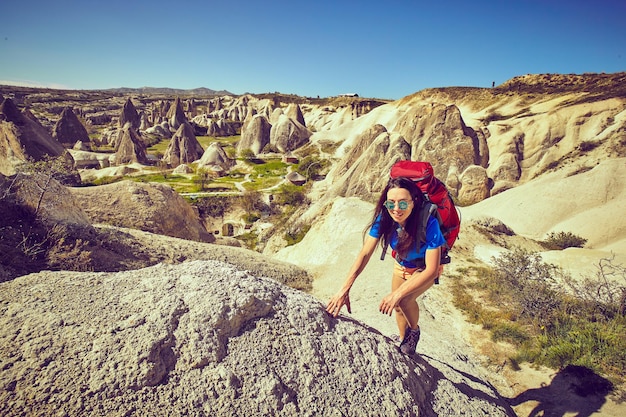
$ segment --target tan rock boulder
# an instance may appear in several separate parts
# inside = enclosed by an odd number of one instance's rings
[[[326,177],[334,184],[326,193],[325,198],[333,198],[337,196],[357,196],[369,201],[376,200],[389,179],[389,173],[392,165],[400,159],[410,159],[410,145],[399,134],[391,134],[381,125],[375,125],[364,133],[355,141],[358,145],[349,152]]]
[[[285,112],[286,115],[291,119],[297,122],[303,126],[306,127],[305,119],[304,118],[300,105],[295,103],[290,103],[292,104],[289,104]]]
[[[109,416],[124,414],[182,416],[372,416],[451,416],[462,410],[471,417],[507,417],[513,414],[504,397],[479,376],[458,369],[458,365],[418,355],[411,359],[401,353],[391,339],[356,320],[346,317],[330,318],[317,298],[221,261],[193,261],[175,265],[161,264],[139,270],[111,273],[42,272],[0,284],[0,303],[7,313],[0,315],[0,351],[4,352],[0,412],[6,416],[29,415],[36,409],[38,415]]]
[[[132,228],[159,234],[197,241],[214,242],[214,237],[205,230],[200,221],[197,213],[188,203],[169,186],[155,183],[141,183],[130,181],[123,181],[116,183],[93,187],[79,187],[71,189],[79,207],[87,214],[93,223],[102,223],[120,227]]]
[[[463,172],[460,177],[460,189],[458,193],[458,200],[464,205],[470,205],[481,201],[489,197],[492,182],[488,176],[485,168],[476,165],[472,165]]]

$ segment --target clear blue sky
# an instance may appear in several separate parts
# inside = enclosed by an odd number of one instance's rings
[[[626,72],[626,0],[571,1],[527,0],[462,1],[456,0],[351,0],[275,1],[223,0],[219,1],[169,0],[80,0],[0,0],[0,83],[75,89],[96,89],[151,86],[189,89],[199,87],[230,91],[236,94],[274,92],[321,97],[357,92],[360,96],[397,99],[426,88],[456,86],[490,87],[492,82],[499,84],[517,75],[543,73]]]

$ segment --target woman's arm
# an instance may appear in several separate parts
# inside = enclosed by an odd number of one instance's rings
[[[379,309],[382,313],[390,315],[399,304],[402,299],[411,294],[417,292],[421,293],[433,283],[439,271],[440,259],[440,252],[441,248],[438,248],[426,250],[425,257],[425,269],[421,271],[417,271],[407,280],[394,291],[386,296],[380,303]]]
[[[351,313],[351,309],[349,297],[349,292],[356,279],[365,268],[375,249],[379,239],[371,236],[367,235],[365,239],[362,247],[349,272],[345,282],[340,291],[335,294],[328,303],[326,311],[336,318],[344,304],[346,306],[349,313]]]

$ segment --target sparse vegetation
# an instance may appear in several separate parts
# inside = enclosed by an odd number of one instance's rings
[[[274,202],[279,205],[283,206],[292,207],[296,207],[300,205],[309,202],[301,187],[285,184],[280,186],[277,192],[274,197]]]
[[[484,123],[488,124],[495,121],[503,120],[508,118],[508,116],[504,116],[501,114],[497,112],[492,112],[483,119]]]
[[[310,229],[310,225],[300,227],[296,227],[287,231],[284,235],[284,239],[286,240],[288,246],[294,245],[298,243],[303,239]]]
[[[574,247],[582,248],[586,244],[587,240],[570,232],[551,232],[542,243],[547,249],[556,250],[562,250],[567,248]]]
[[[55,158],[48,157],[36,162],[25,163],[18,167],[18,172],[12,178],[0,180],[0,210],[3,214],[0,223],[0,251],[3,255],[1,263],[10,270],[20,273],[32,272],[45,268],[56,270],[72,270],[83,271],[91,269],[91,253],[88,248],[88,243],[80,237],[83,231],[78,229],[71,231],[63,223],[51,224],[43,219],[40,211],[44,202],[55,198],[54,192],[57,181],[71,179],[74,175],[63,157]],[[15,193],[19,190],[26,194],[30,193],[35,202],[30,206],[19,203]]]
[[[589,152],[601,145],[600,144],[600,142],[594,141],[582,141],[578,146],[577,148],[580,152],[585,153]]]
[[[538,254],[517,248],[495,259],[494,268],[480,267],[469,268],[459,272],[467,278],[454,279],[453,295],[455,304],[465,312],[469,320],[490,331],[493,341],[504,341],[516,347],[516,352],[507,359],[514,369],[522,362],[529,362],[559,369],[572,365],[586,367],[607,377],[621,387],[626,381],[626,287],[626,269],[620,265],[615,265],[612,259],[603,260],[598,266],[598,276],[577,283],[559,268],[544,263]]]

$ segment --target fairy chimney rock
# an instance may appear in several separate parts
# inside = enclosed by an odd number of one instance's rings
[[[270,133],[270,143],[276,147],[280,152],[288,152],[296,149],[307,143],[311,133],[303,125],[284,114],[278,116],[276,123],[272,125]]]
[[[204,152],[203,148],[197,140],[194,132],[194,128],[186,121],[181,124],[169,143],[162,160],[170,166],[175,167],[183,163],[190,163],[200,159]]]
[[[227,170],[233,166],[234,166],[235,162],[233,159],[229,158],[223,148],[216,142],[212,142],[208,147],[198,162],[198,166],[214,166],[218,167],[222,170]]]
[[[260,154],[266,145],[270,143],[270,134],[271,126],[267,118],[261,114],[253,115],[249,122],[244,123],[244,127],[242,130],[241,139],[238,144],[237,151],[239,154],[246,149],[250,149],[256,155]]]
[[[120,132],[115,156],[113,163],[116,165],[135,163],[147,164],[148,162],[146,150],[146,147],[139,133],[133,129],[129,123],[127,123]]]
[[[169,122],[171,129],[177,130],[183,123],[187,122],[187,118],[186,118],[180,98],[177,97],[174,102],[174,103],[169,109],[167,113],[166,117]]]
[[[119,126],[122,127],[126,125],[126,123],[130,123],[131,127],[136,130],[139,130],[141,126],[141,119],[135,107],[130,98],[128,98],[125,103],[119,118]]]
[[[60,118],[54,126],[52,136],[66,148],[73,148],[77,142],[82,142],[83,145],[89,147],[90,141],[89,135],[84,125],[80,121],[74,112],[71,107],[65,107],[62,112]]]
[[[0,145],[0,173],[7,175],[14,175],[16,166],[28,160],[40,160],[46,156],[58,157],[65,154],[69,155],[61,144],[51,136],[46,129],[27,110],[21,111],[11,99],[7,98],[0,105],[0,126],[5,125],[5,143]]]
[[[306,127],[305,119],[304,118],[300,105],[295,103],[291,103],[287,108],[285,113],[288,117]]]

